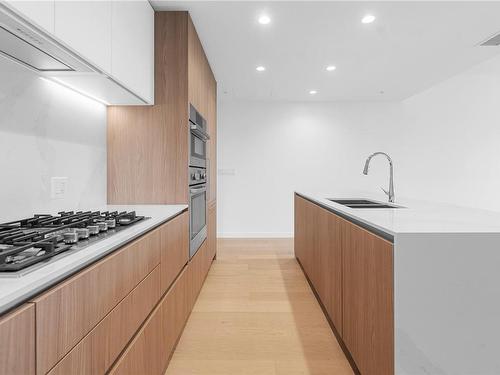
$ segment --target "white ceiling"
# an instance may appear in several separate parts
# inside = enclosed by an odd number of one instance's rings
[[[189,10],[217,79],[222,97],[255,100],[316,100],[320,101],[341,100],[399,100],[410,96],[499,53],[500,47],[477,47],[478,43],[500,31],[500,1],[480,2],[412,2],[408,1],[394,2],[302,2],[180,1],[151,0],[155,10]],[[359,21],[368,12],[378,17],[373,24],[363,24]],[[272,18],[271,24],[263,26],[256,21],[263,12]],[[325,67],[331,63],[338,68],[333,72],[326,72]],[[258,65],[263,65],[268,69],[261,74],[254,69]],[[308,94],[311,89],[319,90],[315,97]]]

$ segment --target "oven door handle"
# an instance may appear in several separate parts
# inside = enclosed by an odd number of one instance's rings
[[[190,127],[191,132],[203,140],[206,141],[210,139],[209,135],[198,125],[192,123],[191,122]]]
[[[190,188],[190,192],[191,194],[195,194],[197,193],[206,191],[206,187],[202,187],[198,188]]]

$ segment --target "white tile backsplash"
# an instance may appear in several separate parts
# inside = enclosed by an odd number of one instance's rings
[[[0,56],[0,221],[15,219],[35,213],[101,206],[106,203],[106,107],[77,93],[49,81],[44,80],[32,72]],[[64,199],[51,199],[51,177],[68,177],[68,182]]]

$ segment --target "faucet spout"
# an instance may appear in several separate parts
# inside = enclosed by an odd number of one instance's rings
[[[389,177],[389,189],[388,191],[382,188],[382,189],[388,196],[388,198],[389,202],[393,203],[395,198],[394,190],[393,171],[393,162],[390,156],[387,154],[383,152],[376,152],[368,156],[368,157],[365,162],[365,167],[364,165],[363,173],[364,175],[368,175],[369,167],[370,162],[373,157],[378,155],[382,155],[386,157],[389,163],[390,174]]]

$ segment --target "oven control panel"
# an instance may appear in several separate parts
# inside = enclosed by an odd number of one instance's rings
[[[207,172],[205,168],[191,167],[189,169],[189,185],[193,185],[197,184],[206,183],[207,181]]]

